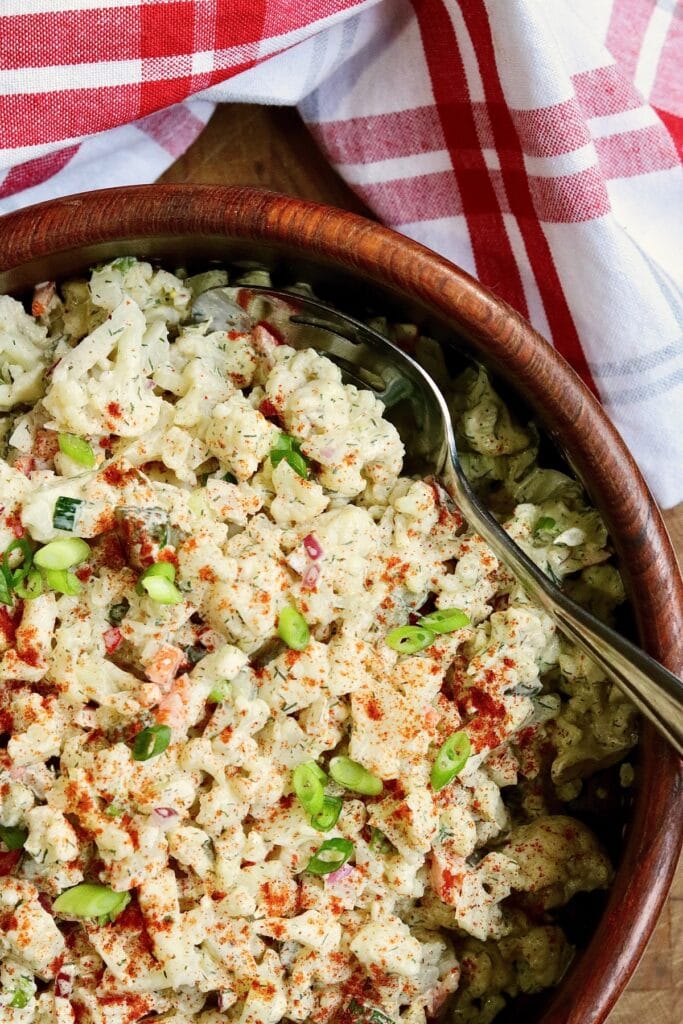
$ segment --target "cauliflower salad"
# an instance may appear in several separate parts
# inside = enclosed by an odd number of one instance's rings
[[[582,653],[568,644],[468,525],[437,481],[401,475],[405,447],[374,394],[345,383],[338,367],[311,347],[291,347],[283,323],[246,285],[269,282],[263,270],[230,271],[244,314],[229,331],[192,321],[192,299],[229,278],[223,269],[188,277],[124,256],[80,279],[36,286],[29,311],[12,296],[0,299],[0,1024],[134,1024],[139,1021],[212,1024],[421,1024],[439,1018],[463,1024],[488,1024],[508,999],[558,983],[574,948],[552,914],[577,893],[608,887],[614,870],[594,834],[567,809],[593,771],[618,762],[636,741],[634,710]],[[466,471],[509,531],[543,569],[606,618],[624,597],[603,524],[576,482],[556,470],[539,468],[535,430],[516,421],[480,368],[449,382],[438,345],[422,338],[416,351],[449,395]],[[417,327],[374,322],[402,344],[415,345]]]

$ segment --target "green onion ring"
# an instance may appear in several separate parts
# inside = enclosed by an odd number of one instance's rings
[[[418,621],[419,626],[426,628],[437,634],[442,633],[449,633],[456,630],[470,625],[470,618],[465,612],[458,608],[445,608],[436,610],[420,618]]]
[[[331,778],[339,784],[352,791],[369,796],[379,795],[383,790],[383,784],[382,780],[370,772],[357,762],[345,756],[337,756],[331,759],[329,767]]]
[[[343,806],[342,799],[338,797],[332,797],[325,795],[322,807],[320,811],[311,815],[311,824],[317,831],[326,832],[332,829],[336,824],[340,815]]]
[[[131,898],[129,892],[115,892],[107,886],[88,883],[82,883],[61,893],[52,905],[52,910],[56,912],[79,918],[105,918],[109,919],[123,910]]]
[[[431,629],[414,625],[404,625],[393,630],[386,636],[386,642],[389,647],[400,654],[409,655],[423,650],[434,642],[435,634]]]
[[[96,459],[92,448],[86,440],[76,435],[61,433],[58,436],[58,443],[61,452],[78,464],[89,469],[94,468],[96,464]]]
[[[135,736],[132,747],[133,757],[136,761],[146,761],[163,753],[169,745],[171,738],[171,729],[166,725],[158,724],[143,729]]]
[[[461,730],[450,735],[441,747],[434,762],[431,772],[431,782],[432,788],[436,793],[450,783],[464,768],[471,754],[471,746],[469,737],[465,731]]]
[[[19,538],[12,541],[3,554],[3,567],[6,578],[10,580],[12,587],[16,587],[17,583],[21,582],[28,574],[33,564],[33,552],[27,540],[23,538]],[[23,558],[20,564],[14,567],[10,566],[10,556],[15,550],[19,550],[23,553]]]
[[[90,553],[89,545],[80,538],[74,537],[55,540],[40,548],[34,555],[34,562],[39,568],[49,570],[66,570],[85,560]]]
[[[342,867],[354,853],[354,847],[351,841],[339,837],[326,840],[311,858],[306,869],[310,873],[318,875],[324,875],[332,873]]]
[[[298,651],[304,650],[308,646],[310,639],[310,631],[305,619],[297,609],[292,606],[288,605],[281,609],[278,619],[278,635],[289,648]]]
[[[299,764],[293,771],[292,782],[294,790],[305,811],[310,815],[315,815],[322,810],[324,802],[324,788],[313,762]]]

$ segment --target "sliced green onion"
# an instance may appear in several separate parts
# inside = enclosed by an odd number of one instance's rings
[[[46,570],[44,574],[46,586],[51,590],[71,596],[74,596],[80,593],[82,589],[82,585],[76,576],[72,573],[66,570]]]
[[[312,762],[308,762],[312,771],[314,772],[319,780],[324,786],[328,782],[328,777],[325,772],[315,761],[310,761]]]
[[[88,883],[82,883],[62,893],[52,904],[52,910],[59,913],[80,918],[93,918],[110,920],[121,912],[130,901],[130,894],[126,892],[115,892],[107,886]]]
[[[124,812],[124,809],[121,807],[112,803],[104,809],[104,814],[109,817],[113,818],[121,816]]]
[[[0,826],[0,838],[10,852],[23,848],[28,834],[28,830],[18,827],[10,827]]]
[[[464,627],[470,625],[470,618],[465,612],[458,608],[449,608],[436,610],[420,618],[418,621],[419,626],[430,630],[435,633],[448,633]]]
[[[162,577],[172,582],[175,580],[176,572],[174,565],[166,561],[160,561],[149,566],[143,573],[140,578],[140,582],[153,577]]]
[[[80,507],[84,502],[80,499],[61,496],[56,501],[53,514],[53,528],[67,531],[73,531],[74,526]]]
[[[61,452],[78,464],[90,469],[96,465],[96,459],[92,448],[89,443],[77,435],[60,433],[58,436],[58,442]]]
[[[310,860],[305,870],[317,875],[324,875],[332,873],[342,867],[354,853],[354,847],[352,842],[343,838],[332,838],[324,842]]]
[[[231,689],[231,683],[226,680],[221,680],[215,684],[207,696],[207,701],[210,703],[218,704],[225,700],[229,694]]]
[[[332,829],[336,824],[342,809],[342,800],[338,797],[332,797],[325,795],[322,807],[320,811],[311,815],[311,824],[317,831],[326,832]]]
[[[423,650],[434,642],[435,634],[431,629],[415,625],[405,625],[394,629],[387,635],[386,640],[387,645],[400,654],[409,655]]]
[[[278,625],[278,635],[289,648],[298,651],[304,650],[308,646],[310,639],[310,631],[305,619],[297,609],[292,606],[286,606],[279,612]]]
[[[461,730],[452,734],[441,747],[434,762],[431,773],[431,783],[433,791],[439,791],[451,782],[462,770],[465,766],[471,753],[471,746],[469,737],[465,731]]]
[[[169,745],[171,738],[171,729],[166,725],[157,724],[143,729],[135,736],[132,749],[134,759],[138,761],[145,761],[159,755],[165,751]]]
[[[150,577],[141,584],[144,589],[150,598],[157,603],[171,605],[180,604],[183,600],[183,595],[174,584],[164,577]]]
[[[17,583],[21,582],[29,574],[33,561],[33,552],[27,540],[23,538],[12,540],[2,556],[5,577],[10,581],[12,587],[16,587]],[[21,551],[23,557],[19,565],[12,566],[10,562],[10,556],[16,550]]]
[[[90,553],[90,548],[84,540],[75,537],[52,541],[37,551],[34,556],[34,563],[42,569],[51,570],[65,570],[85,560]]]
[[[345,756],[336,756],[330,762],[329,768],[332,779],[349,790],[370,796],[379,795],[383,789],[383,784],[382,780],[370,772],[357,762]]]
[[[141,576],[138,582],[138,592],[146,591],[150,598],[158,603],[171,605],[181,603],[184,598],[174,583],[176,572],[175,568],[171,563],[164,561],[159,561],[148,567]]]
[[[16,584],[15,589],[16,594],[24,600],[33,600],[42,595],[44,589],[43,578],[39,570],[32,566],[26,579]]]
[[[294,790],[305,811],[310,815],[318,814],[323,808],[325,795],[323,785],[318,774],[317,767],[314,762],[308,762],[297,766],[293,771],[292,782]]]
[[[36,986],[30,977],[26,976],[21,976],[13,993],[9,1006],[14,1009],[25,1009],[36,991]]]

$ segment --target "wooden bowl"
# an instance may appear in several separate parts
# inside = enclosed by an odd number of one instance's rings
[[[683,671],[683,586],[659,512],[630,454],[599,405],[562,358],[517,313],[457,267],[414,242],[356,215],[255,189],[184,185],[158,185],[96,192],[64,198],[10,214],[0,221],[0,292],[19,292],[44,279],[65,277],[121,253],[163,259],[170,264],[258,258],[276,268],[285,265],[320,288],[356,301],[369,301],[420,323],[442,341],[448,336],[486,363],[528,406],[569,459],[608,524],[626,582],[642,645],[675,673]],[[648,726],[644,726],[638,754],[635,795],[616,878],[594,933],[559,988],[523,1013],[534,1024],[598,1024],[603,1021],[630,977],[652,931],[672,879],[683,834],[682,763]]]

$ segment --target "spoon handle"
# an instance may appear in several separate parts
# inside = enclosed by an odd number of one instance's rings
[[[463,474],[449,460],[444,468],[443,483],[473,528],[484,538],[498,558],[512,571],[527,592],[555,622],[559,629],[602,669],[606,677],[615,683],[668,740],[679,755],[683,756],[683,682],[643,651],[573,601],[543,573],[484,507],[474,493]]]

